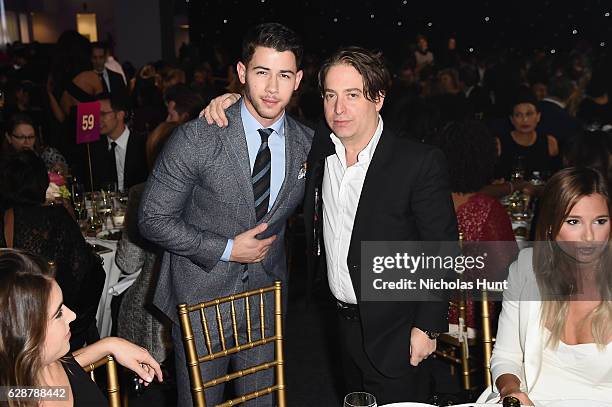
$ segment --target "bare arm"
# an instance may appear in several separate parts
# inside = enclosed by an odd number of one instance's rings
[[[145,382],[150,383],[156,375],[160,382],[163,381],[163,376],[158,362],[151,356],[147,350],[128,341],[120,338],[112,337],[107,337],[72,353],[75,359],[80,366],[84,367],[96,362],[109,354],[113,355],[120,364],[132,370],[140,376]]]

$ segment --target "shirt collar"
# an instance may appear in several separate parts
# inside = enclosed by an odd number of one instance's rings
[[[383,131],[383,121],[382,117],[378,114],[378,124],[375,132],[373,136],[369,142],[366,146],[358,155],[357,160],[357,164],[363,164],[367,165],[370,161],[374,153]],[[330,133],[330,137],[335,147],[336,153],[341,161],[344,167],[346,167],[346,151],[340,139],[333,133]]]
[[[118,147],[119,147],[125,150],[127,149],[127,146],[130,132],[127,126],[126,126],[124,130],[118,139],[114,140]],[[113,140],[109,137],[107,135],[107,137],[109,147]]]
[[[257,120],[250,112],[247,107],[243,97],[241,100],[241,116],[246,136],[254,134],[258,134],[257,132],[259,129],[266,128],[260,124]],[[284,131],[285,113],[284,111],[280,118],[267,128],[273,129],[275,133],[279,135],[280,137],[284,137]]]
[[[543,98],[542,101],[546,101],[554,104],[558,106],[563,109],[565,109],[565,104],[557,100],[552,98],[546,97],[547,98]]]

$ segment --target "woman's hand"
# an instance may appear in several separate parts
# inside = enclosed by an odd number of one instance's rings
[[[154,377],[157,376],[159,382],[163,381],[162,371],[159,364],[149,353],[146,349],[121,338],[112,338],[111,353],[116,358],[117,362],[135,372],[139,376],[146,386],[152,382]]]

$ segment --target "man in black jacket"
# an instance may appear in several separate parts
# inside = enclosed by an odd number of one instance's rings
[[[126,98],[127,100],[128,94],[127,87],[122,75],[107,68],[105,65],[108,58],[108,52],[106,47],[103,43],[97,42],[92,45],[92,53],[91,60],[94,70],[100,78],[105,93],[109,93],[119,98]]]
[[[309,267],[319,263],[318,254],[323,257],[331,290],[337,302],[344,375],[348,391],[366,391],[374,394],[380,404],[404,401],[426,401],[430,394],[428,356],[435,351],[437,334],[447,331],[448,302],[362,302],[361,275],[361,244],[365,241],[452,241],[457,239],[457,228],[446,165],[442,153],[435,148],[396,136],[384,127],[379,112],[384,102],[389,76],[381,57],[365,49],[350,47],[338,51],[324,64],[319,73],[319,83],[324,100],[325,119],[330,130],[316,132],[308,161],[307,181],[304,207],[308,252],[312,254]]]

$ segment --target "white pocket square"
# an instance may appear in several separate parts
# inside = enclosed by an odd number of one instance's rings
[[[307,162],[303,162],[300,168],[298,175],[298,180],[301,179],[302,179],[306,176],[307,170]]]

